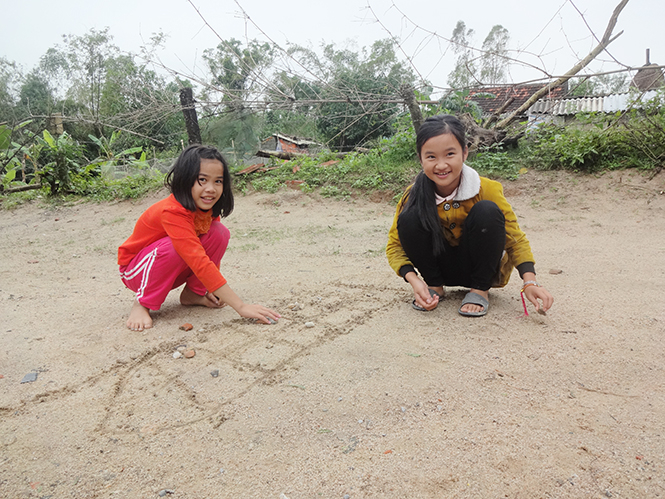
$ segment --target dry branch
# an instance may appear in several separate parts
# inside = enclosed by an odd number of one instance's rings
[[[528,109],[539,99],[548,93],[553,89],[563,84],[585,67],[593,60],[613,41],[624,32],[619,32],[616,36],[612,37],[612,32],[616,24],[619,14],[630,0],[622,0],[615,8],[606,28],[605,32],[599,44],[583,59],[560,78],[544,87],[532,95],[526,102],[497,124],[495,129],[503,129],[513,122],[517,117]]]
[[[4,186],[0,185],[0,192],[5,193],[12,193],[38,189],[42,188],[42,184],[32,184],[30,185],[25,185],[16,187],[8,188],[4,188]]]

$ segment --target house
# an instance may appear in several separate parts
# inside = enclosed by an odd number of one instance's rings
[[[274,133],[269,137],[262,141],[260,149],[266,151],[289,152],[311,153],[315,154],[322,148],[322,144],[310,140]]]
[[[530,107],[527,113],[530,128],[539,123],[549,122],[563,125],[573,121],[577,113],[588,112],[613,113],[619,111],[626,111],[630,109],[643,107],[644,103],[656,98],[659,94],[656,89],[643,92],[632,92],[602,96],[564,98],[560,99],[540,99],[534,105]]]
[[[646,49],[646,64],[640,68],[630,84],[631,88],[635,88],[641,91],[653,90],[665,85],[665,80],[662,68],[657,64],[650,63],[650,50]]]
[[[544,84],[524,84],[506,85],[494,87],[481,87],[470,90],[468,99],[477,103],[482,110],[484,118],[491,116],[501,109],[504,105],[510,101],[506,108],[501,111],[501,115],[508,114],[516,110],[528,100],[534,93],[543,88]],[[563,98],[568,92],[568,86],[567,82],[562,85],[551,90],[548,98]]]

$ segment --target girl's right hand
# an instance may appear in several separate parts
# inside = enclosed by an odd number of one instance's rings
[[[438,297],[431,295],[429,288],[426,283],[417,277],[417,278],[409,281],[413,289],[416,304],[428,310],[434,309],[438,304]]]
[[[256,319],[266,324],[271,324],[271,320],[275,322],[282,316],[280,314],[268,308],[261,305],[244,303],[235,311],[243,317]]]

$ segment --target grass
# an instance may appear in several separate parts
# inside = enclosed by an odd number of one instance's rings
[[[543,127],[521,140],[518,148],[503,150],[494,149],[477,151],[469,155],[467,163],[484,176],[501,180],[514,180],[528,168],[540,170],[563,169],[588,173],[596,173],[618,168],[651,169],[659,167],[665,154],[664,136],[665,115],[665,111],[650,115],[649,120],[637,119],[630,122],[630,127],[611,127],[587,119],[592,126],[562,128],[554,126]],[[367,153],[351,153],[341,158],[330,152],[324,152],[314,157],[305,156],[287,161],[273,159],[266,166],[266,171],[240,175],[243,165],[231,166],[235,193],[258,191],[273,193],[294,187],[306,193],[317,192],[322,196],[343,199],[366,197],[376,192],[396,202],[421,168],[415,155],[415,139],[412,131],[407,130],[382,140]],[[28,201],[39,199],[60,204],[67,201],[84,199],[96,202],[140,198],[163,187],[164,174],[157,169],[143,168],[121,179],[109,179],[102,176],[73,179],[74,196],[49,197],[47,189],[0,195],[0,208],[12,209]],[[646,136],[652,146],[646,155],[637,139],[644,141]]]

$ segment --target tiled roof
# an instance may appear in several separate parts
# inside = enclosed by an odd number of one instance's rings
[[[482,87],[470,90],[468,99],[472,100],[480,106],[484,115],[488,115],[492,114],[496,111],[508,100],[513,96],[514,100],[503,112],[509,113],[517,109],[529,99],[533,94],[544,86],[543,84],[531,84],[529,85],[509,85],[497,87]],[[567,85],[564,84],[551,90],[549,96],[551,98],[561,98],[568,92]],[[494,95],[496,97],[489,97],[476,95],[480,93],[484,94],[486,93]]]

